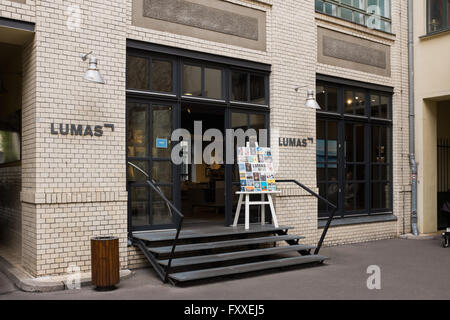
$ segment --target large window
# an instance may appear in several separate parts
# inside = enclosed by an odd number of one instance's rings
[[[317,156],[316,163],[319,194],[338,206],[337,216],[341,216],[392,213],[392,200],[391,113],[391,94],[362,88],[319,82],[317,86],[317,100],[322,109],[317,113]],[[319,202],[319,218],[328,216],[330,208]]]
[[[427,33],[432,33],[446,30],[450,30],[450,0],[427,0]]]
[[[391,13],[390,0],[315,0],[315,7],[316,11],[340,18],[375,29],[387,32],[391,32]]]
[[[220,130],[242,128],[264,129],[268,127],[269,120],[269,66],[206,54],[196,53],[199,59],[194,59],[191,52],[151,45],[161,51],[153,52],[128,47],[127,55],[127,160],[146,171],[160,192],[180,208],[182,204],[190,204],[182,195],[186,188],[194,189],[194,195],[200,195],[194,199],[199,204],[210,203],[218,194],[225,199],[226,224],[231,225],[236,202],[233,191],[239,189],[239,176],[233,181],[234,167],[231,163],[211,171],[206,165],[195,167],[199,178],[195,186],[191,183],[192,171],[188,164],[177,166],[171,162],[171,152],[174,146],[170,140],[173,129],[184,128],[193,133],[190,127],[194,120],[204,120],[203,128],[216,128]],[[146,183],[146,177],[132,166],[128,166],[127,175],[129,225],[130,231],[153,229],[173,228],[176,215]],[[188,142],[184,141],[180,144],[187,149]],[[200,111],[189,116],[193,110]],[[222,204],[216,206],[221,210]]]

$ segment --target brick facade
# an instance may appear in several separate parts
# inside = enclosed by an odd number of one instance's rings
[[[34,1],[26,0],[26,4],[0,0],[0,16],[36,23],[36,34],[34,40],[24,48],[23,131],[22,188],[22,264],[28,271],[37,276],[64,273],[69,264],[76,263],[84,272],[90,269],[89,238],[100,235],[114,235],[120,238],[121,268],[132,268],[147,265],[133,247],[127,247],[127,205],[125,155],[125,102],[126,38],[269,64],[273,67],[270,79],[270,117],[273,146],[277,145],[276,131],[282,136],[316,137],[316,115],[314,110],[305,108],[306,90],[315,88],[317,73],[394,87],[393,120],[394,211],[397,221],[331,228],[326,241],[328,245],[392,238],[409,230],[410,187],[409,183],[408,144],[407,1],[392,1],[392,34],[376,31],[314,12],[314,1],[276,0],[241,1],[231,0],[226,1],[266,12],[266,52],[133,26],[132,16],[133,6],[131,0]],[[348,69],[317,63],[317,30],[318,26],[387,45],[391,48],[391,77],[385,77]],[[317,201],[297,188],[281,185],[282,193],[275,203],[280,224],[294,226],[293,232],[306,236],[306,242],[315,244],[321,233],[317,218]],[[280,162],[277,179],[297,179],[316,190],[316,145],[311,143],[305,149],[283,148],[278,149]],[[107,131],[99,138],[50,135],[50,123],[96,124],[115,123],[115,132]],[[81,80],[87,65],[79,56],[92,50],[99,60],[99,68],[106,82],[103,87]],[[67,25],[67,9],[69,5],[79,5],[82,19],[79,27],[69,31]],[[297,92],[293,89],[303,86],[304,90]]]

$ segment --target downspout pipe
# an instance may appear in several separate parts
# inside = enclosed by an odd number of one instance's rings
[[[409,70],[409,153],[410,151],[409,157],[411,168],[411,226],[413,235],[417,236],[419,234],[418,230],[417,205],[417,164],[415,160],[415,113],[414,80],[414,52],[413,21],[413,0],[408,0],[408,56],[409,64],[408,68]]]

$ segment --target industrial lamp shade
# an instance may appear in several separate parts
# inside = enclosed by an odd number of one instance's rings
[[[88,71],[84,74],[84,79],[93,82],[102,84],[106,84],[100,73],[97,67],[97,59],[94,57],[90,57],[89,60],[89,64]]]
[[[308,90],[308,94],[305,105],[306,107],[314,109],[321,109],[320,105],[316,102],[316,100],[314,96],[314,91],[312,90]]]

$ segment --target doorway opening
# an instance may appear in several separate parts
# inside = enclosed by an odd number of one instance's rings
[[[181,207],[187,224],[196,224],[203,223],[224,225],[225,220],[225,167],[218,155],[211,153],[211,159],[207,156],[201,157],[201,163],[194,163],[194,148],[192,145],[191,150],[190,164],[183,164],[180,175],[181,193]],[[208,129],[216,129],[220,131],[224,137],[225,131],[225,110],[222,108],[190,103],[184,103],[181,107],[181,128],[188,130],[191,135],[191,139],[194,140],[194,122],[200,122],[202,126],[202,136]],[[203,155],[205,148],[214,141],[203,141],[201,150]],[[202,137],[195,137],[198,141],[202,141]],[[223,145],[223,151],[225,148],[224,141],[220,141]]]
[[[437,123],[436,127],[437,135],[437,212],[437,230],[444,230],[450,226],[450,130],[448,124],[450,117],[450,100],[445,101],[441,101],[437,103]]]

